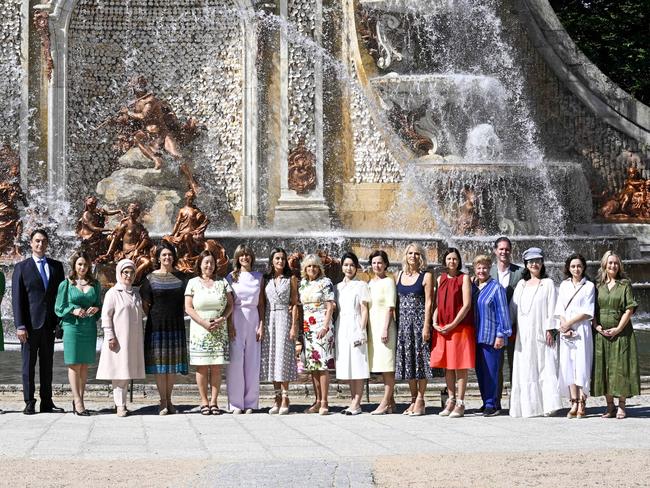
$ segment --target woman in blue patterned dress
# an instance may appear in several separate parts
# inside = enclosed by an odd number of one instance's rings
[[[397,276],[398,310],[398,328],[396,354],[396,369],[395,376],[397,380],[408,380],[411,396],[411,402],[404,415],[418,416],[423,415],[425,411],[424,395],[428,380],[433,375],[430,366],[430,348],[428,344],[431,336],[431,324],[434,290],[434,282],[432,274],[427,271],[427,262],[424,250],[419,244],[412,243],[405,249],[402,265],[402,269]]]
[[[170,244],[163,242],[158,248],[156,255],[159,269],[149,274],[141,285],[140,293],[147,318],[144,340],[145,360],[145,370],[147,374],[154,374],[160,398],[159,415],[174,414],[176,410],[172,402],[172,394],[177,374],[187,375],[188,371],[186,336],[184,317],[184,293],[186,284],[184,275],[175,269],[176,259],[176,251]]]
[[[317,255],[309,254],[303,260],[301,264],[301,279],[299,287],[300,302],[303,308],[304,368],[312,374],[316,397],[315,402],[304,412],[325,415],[329,413],[328,399],[329,379],[329,369],[334,368],[334,358],[335,338],[332,323],[332,318],[335,305],[334,288],[330,279],[325,276],[323,267],[320,259]]]

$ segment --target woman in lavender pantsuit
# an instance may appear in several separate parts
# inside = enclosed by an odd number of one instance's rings
[[[245,245],[239,245],[235,251],[233,261],[234,270],[228,275],[227,280],[233,289],[234,301],[234,307],[232,317],[235,333],[230,346],[230,361],[227,374],[227,386],[230,409],[234,414],[249,413],[258,408],[259,394],[259,384],[261,353],[260,343],[263,337],[264,300],[263,279],[262,273],[252,271],[255,258],[252,249]]]

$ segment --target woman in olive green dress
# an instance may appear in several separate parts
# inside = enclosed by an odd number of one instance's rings
[[[87,381],[89,364],[94,364],[96,357],[97,325],[101,304],[101,290],[99,282],[93,277],[90,270],[91,262],[88,255],[82,251],[76,251],[70,258],[69,262],[71,270],[68,278],[59,285],[55,306],[55,312],[61,319],[63,331],[64,362],[68,367],[68,377],[73,395],[73,414],[84,416],[90,415],[84,405],[84,394]]]
[[[637,304],[634,298],[630,282],[626,279],[620,257],[608,250],[602,258],[597,280],[598,302],[598,311],[594,325],[597,332],[595,339],[593,387],[594,396],[606,395],[607,410],[601,417],[622,419],[626,417],[625,406],[626,398],[640,394],[640,377],[638,364],[637,343],[631,320]],[[618,397],[618,409],[615,413],[614,397]]]

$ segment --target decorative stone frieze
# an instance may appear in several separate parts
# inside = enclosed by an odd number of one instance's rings
[[[6,143],[15,148],[18,144],[18,136],[20,120],[21,94],[21,81],[23,77],[21,69],[21,0],[2,0],[0,4],[0,65],[3,69],[0,69],[0,143]]]

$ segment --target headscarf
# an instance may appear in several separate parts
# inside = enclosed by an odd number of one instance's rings
[[[122,275],[122,271],[126,268],[131,267],[135,271],[136,267],[134,262],[129,259],[122,259],[117,263],[116,270],[116,281],[115,288],[118,290],[122,290],[128,293],[133,294],[133,288],[131,284],[124,283]]]

